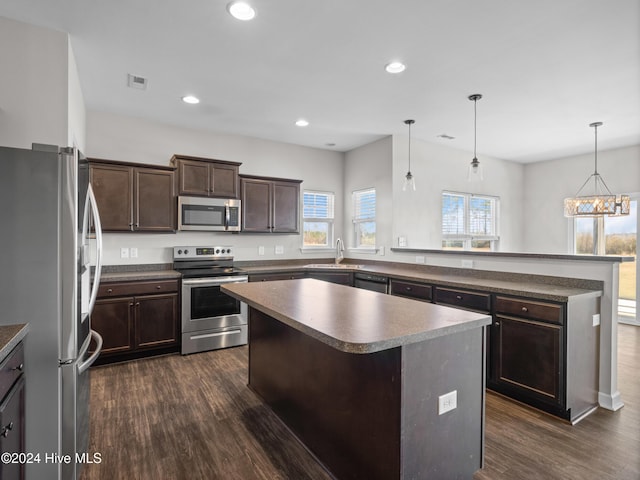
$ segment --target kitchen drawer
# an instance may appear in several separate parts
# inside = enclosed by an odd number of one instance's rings
[[[432,286],[424,284],[392,279],[390,282],[390,294],[419,300],[428,301],[432,301]]]
[[[112,283],[104,283],[99,286],[98,294],[98,298],[104,298],[120,296],[127,296],[151,294],[156,294],[174,292],[178,292],[178,280],[160,280],[158,281],[151,281]]]
[[[2,399],[11,388],[17,379],[23,374],[24,368],[24,349],[23,344],[21,341],[5,359],[0,365],[0,399]]]
[[[495,310],[497,314],[504,314],[521,317],[534,320],[538,320],[561,324],[563,323],[563,309],[561,305],[506,297],[496,296]]]
[[[306,278],[306,273],[298,271],[292,272],[281,272],[275,273],[253,274],[249,274],[249,282],[269,281],[280,280],[297,279]]]
[[[488,294],[439,287],[435,287],[435,302],[441,304],[445,304],[468,309],[478,311],[489,313],[491,310],[491,296]]]

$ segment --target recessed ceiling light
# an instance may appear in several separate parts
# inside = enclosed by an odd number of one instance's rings
[[[248,4],[244,2],[239,1],[235,2],[232,2],[227,5],[227,9],[230,14],[235,18],[241,20],[246,21],[250,20],[254,18],[256,14],[255,10]]]
[[[298,119],[295,123],[297,126],[301,127],[305,127],[309,125],[309,123],[307,120],[303,119]]]
[[[403,63],[395,61],[390,63],[385,66],[385,70],[389,73],[399,73],[403,72],[406,68],[406,67]]]
[[[197,104],[201,101],[196,97],[191,95],[187,95],[182,97],[182,101],[189,104]]]

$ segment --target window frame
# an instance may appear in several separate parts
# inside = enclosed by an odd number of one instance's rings
[[[444,247],[444,242],[458,241],[462,243],[462,251],[483,251],[473,247],[473,243],[477,241],[488,241],[490,245],[490,251],[497,251],[499,246],[500,234],[499,235],[500,217],[500,197],[491,195],[450,191],[444,190],[441,194],[441,248],[444,250],[461,250],[453,247]],[[475,234],[471,233],[471,223],[472,213],[471,200],[477,198],[491,201],[492,205],[492,234]],[[447,234],[443,233],[444,227],[444,200],[446,195],[461,197],[463,198],[463,233]]]
[[[354,243],[352,248],[369,251],[377,251],[377,192],[375,186],[362,189],[354,190],[352,193],[352,206],[353,212],[352,221],[354,225]],[[358,217],[358,211],[362,210],[361,203],[358,199],[369,193],[373,193],[373,215]],[[373,245],[360,243],[362,229],[362,225],[366,223],[373,224],[373,236],[374,240]]]
[[[335,233],[335,192],[308,189],[304,189],[302,197],[302,249],[307,250],[333,248],[334,237]],[[327,196],[328,202],[328,212],[326,217],[305,217],[305,196],[306,194]],[[305,225],[308,223],[319,223],[327,225],[327,245],[307,244],[305,242]]]

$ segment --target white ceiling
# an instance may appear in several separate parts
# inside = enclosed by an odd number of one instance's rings
[[[473,103],[466,98],[477,92],[484,96],[478,103],[478,154],[522,162],[532,162],[593,151],[592,121],[604,122],[597,135],[600,150],[640,144],[640,2],[636,0],[331,0],[248,0],[258,11],[254,21],[240,22],[226,13],[227,0],[1,0],[0,16],[70,32],[87,109],[141,117],[191,128],[251,136],[343,152],[390,134],[407,134],[403,119],[415,118],[411,136],[465,150],[473,150]],[[127,73],[148,77],[147,91],[127,88]],[[395,76],[384,72],[384,65],[398,59],[407,65],[406,71]],[[202,102],[194,107],[179,101],[186,93],[198,96]],[[303,129],[293,124],[300,117],[311,123]],[[438,139],[439,134],[454,136],[453,140]]]

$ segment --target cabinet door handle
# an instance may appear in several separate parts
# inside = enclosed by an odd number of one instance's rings
[[[111,288],[110,287],[107,291],[108,294],[113,293],[113,289]]]
[[[130,307],[133,307],[134,305],[133,301],[132,303],[129,304]]]
[[[24,365],[25,364],[21,363],[17,366],[12,368],[12,370],[17,371],[23,371],[24,367]]]
[[[138,307],[140,306],[140,302],[136,302],[135,306]]]
[[[500,322],[495,322],[495,326],[500,326]]]
[[[159,285],[157,285],[156,288],[158,290],[160,290],[162,287]]]
[[[456,295],[456,299],[458,300],[462,300],[462,296],[458,295]]]
[[[524,306],[521,308],[522,312],[528,312],[528,308]]]
[[[406,289],[406,291],[410,291],[409,292],[413,289],[412,288],[407,286]]]

